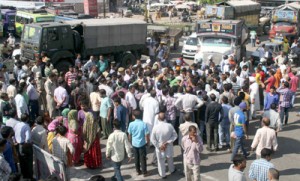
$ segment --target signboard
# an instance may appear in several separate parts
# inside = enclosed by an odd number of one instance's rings
[[[205,11],[205,16],[207,17],[211,17],[222,18],[224,15],[224,9],[225,9],[224,7],[210,6],[206,6]]]
[[[220,33],[235,34],[235,25],[231,24],[214,23],[198,23],[197,28],[197,33],[213,32]]]
[[[84,0],[84,13],[94,17],[98,17],[98,5],[97,0]]]
[[[297,18],[298,14],[296,11],[288,10],[277,10],[279,11],[275,11],[273,17],[273,21],[277,22],[278,21],[283,21],[292,22],[296,23],[297,22]]]
[[[67,181],[67,175],[66,168],[64,164],[61,160],[45,151],[37,146],[35,145],[33,145],[33,150],[35,158],[35,164],[36,168],[35,172],[37,179],[37,180],[49,178],[48,177],[51,175],[55,176],[60,179],[59,180],[63,181]]]

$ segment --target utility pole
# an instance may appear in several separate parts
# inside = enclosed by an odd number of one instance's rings
[[[103,9],[104,19],[106,16],[106,0],[103,0]]]

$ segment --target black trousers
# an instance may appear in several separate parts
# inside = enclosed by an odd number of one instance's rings
[[[17,149],[20,165],[21,170],[21,174],[22,174],[24,179],[33,179],[33,149],[32,144],[28,144],[26,143],[24,144],[19,144],[17,145]]]
[[[147,173],[147,169],[146,154],[147,156],[146,149],[146,145],[143,146],[139,148],[135,147],[133,147],[135,159],[135,164],[136,170],[138,173],[142,173],[143,174]]]
[[[218,148],[218,123],[206,123],[206,127],[207,141],[207,145],[210,149],[212,146],[212,142],[213,142],[215,150],[216,149]],[[213,137],[214,139],[211,138]]]
[[[29,107],[30,117],[33,122],[39,115],[39,104],[38,100],[29,100]]]

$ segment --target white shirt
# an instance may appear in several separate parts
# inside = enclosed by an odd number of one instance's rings
[[[29,114],[28,107],[26,102],[23,96],[19,94],[17,94],[14,99],[15,101],[17,112],[18,118],[21,118],[21,116],[24,112],[25,113]]]
[[[141,110],[143,110],[144,100],[145,102],[146,98],[150,97],[150,93],[145,93],[147,94],[142,95],[141,100],[140,98],[139,106]]]
[[[166,157],[173,157],[174,152],[173,149],[173,143],[177,138],[177,134],[175,130],[171,124],[161,121],[156,125],[155,125],[152,131],[150,141],[151,139],[151,143],[155,146],[156,150],[156,152],[160,152],[160,145],[161,147],[164,143],[168,143],[165,152]]]
[[[258,129],[256,133],[252,143],[251,148],[256,148],[256,155],[261,155],[261,150],[264,148],[272,149],[275,151],[277,150],[278,146],[277,139],[276,135],[275,130],[272,129],[268,127],[264,126],[263,127]]]
[[[32,129],[31,134],[32,142],[38,146],[46,151],[48,151],[47,134],[47,130],[41,125],[37,125]]]
[[[154,125],[154,122],[155,116],[159,111],[159,102],[154,98],[150,96],[151,97],[146,98],[143,104],[144,111],[143,112],[143,120],[147,125],[149,131],[151,134],[152,129]]]
[[[133,94],[129,91],[127,92],[125,97],[126,101],[128,101],[133,110],[137,109],[137,105],[136,100]]]
[[[98,88],[100,89],[98,90],[104,89],[106,92],[106,96],[108,97],[112,96],[110,95],[113,94],[113,89],[110,87],[106,85],[102,84],[100,84]]]
[[[216,102],[219,102],[220,94],[219,92],[213,89],[211,91],[207,92],[207,96],[210,97],[211,94],[214,94],[216,97]]]
[[[176,106],[178,110],[182,110],[186,112],[193,112],[194,108],[198,108],[202,106],[203,105],[203,101],[201,100],[195,95],[187,93],[181,96],[176,100],[175,105]]]
[[[9,85],[7,88],[7,93],[9,98],[11,99],[15,97],[17,93],[16,87],[13,85]]]
[[[69,100],[69,96],[66,90],[66,89],[61,86],[57,87],[54,91],[54,97],[56,97],[56,99],[60,102],[62,102],[64,98],[66,98],[64,102],[62,103],[61,107],[66,107],[68,104]]]

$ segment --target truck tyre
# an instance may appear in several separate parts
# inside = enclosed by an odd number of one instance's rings
[[[122,62],[123,63],[121,63],[123,67],[129,67],[130,65],[134,65],[136,62],[136,57],[131,53],[126,53],[123,55]]]
[[[59,72],[67,72],[69,68],[69,66],[73,65],[70,63],[72,62],[70,62],[66,59],[65,59],[58,61],[58,62],[55,66],[55,67],[58,71]]]

